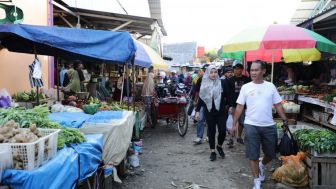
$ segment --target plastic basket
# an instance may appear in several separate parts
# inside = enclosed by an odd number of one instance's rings
[[[55,156],[57,152],[57,142],[59,129],[38,129],[43,136],[36,141],[29,143],[4,143],[0,144],[0,148],[8,149],[11,154],[11,167],[15,169],[15,163],[14,159],[19,159],[22,164],[22,168],[25,170],[32,170],[38,167],[47,162]]]

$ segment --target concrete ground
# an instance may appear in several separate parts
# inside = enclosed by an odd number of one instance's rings
[[[249,167],[248,161],[245,157],[243,145],[235,143],[234,149],[228,149],[226,145],[224,149],[226,154],[226,159],[221,159],[217,154],[217,160],[213,162],[209,162],[209,146],[206,141],[199,145],[194,145],[193,140],[197,131],[190,121],[188,133],[184,138],[180,136],[175,128],[169,127],[162,121],[155,129],[146,129],[142,132],[143,144],[143,153],[140,157],[140,162],[141,166],[135,169],[128,170],[128,176],[124,179],[122,184],[113,184],[113,188],[122,189],[165,189],[186,188],[193,184],[201,186],[200,188],[223,189],[247,189],[252,188],[253,181]],[[279,160],[275,160],[266,167],[266,182],[262,184],[263,189],[288,188],[278,184],[271,180],[271,174],[280,164]]]

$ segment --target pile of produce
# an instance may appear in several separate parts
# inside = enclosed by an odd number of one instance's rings
[[[329,94],[325,95],[322,99],[324,101],[328,102],[328,103],[332,102],[336,102],[336,94]]]
[[[292,88],[294,89],[296,93],[301,94],[306,94],[310,93],[310,89],[313,87],[310,86],[296,85],[295,84]]]
[[[77,144],[81,143],[85,141],[84,134],[78,129],[74,128],[70,128],[64,127],[61,131],[58,136],[58,141],[57,148],[60,149],[64,147],[66,145],[73,144]]]
[[[83,110],[82,109],[71,106],[65,106],[61,104],[55,104],[51,106],[51,111],[52,113],[59,112],[83,112]]]
[[[41,105],[31,109],[18,108],[4,109],[0,109],[0,128],[4,127],[7,122],[14,121],[16,122],[18,127],[27,128],[33,125],[38,128],[44,128],[61,129],[61,130],[58,136],[58,147],[65,147],[63,146],[75,143],[80,143],[85,141],[83,133],[81,133],[79,129],[75,129],[65,128],[61,127],[58,123],[52,121],[48,118],[49,112],[47,105]]]
[[[32,89],[30,93],[28,92],[19,92],[15,94],[14,94],[12,98],[17,101],[22,101],[26,102],[31,101],[36,101],[37,99],[37,95],[38,95],[40,100],[48,98],[44,93],[41,93],[37,94],[37,92],[33,90]]]
[[[111,103],[112,109],[110,110],[118,111],[125,110],[129,110],[133,111],[133,105],[131,104],[130,103],[128,107],[128,104],[126,102],[122,102],[120,105],[120,102],[113,102]],[[135,103],[135,111],[140,111],[142,108],[142,104],[138,103]]]
[[[29,143],[38,140],[38,138],[42,137],[42,136],[37,128],[35,124],[30,125],[29,129],[20,129],[20,125],[14,121],[12,120],[13,121],[9,121],[6,123],[1,127],[0,128],[0,143]]]
[[[91,105],[94,104],[100,104],[101,103],[99,99],[97,98],[93,98],[92,96],[88,99],[87,104]]]
[[[283,108],[286,114],[287,113],[299,113],[300,111],[300,105],[299,105],[293,102],[283,101],[281,102],[283,107]]]
[[[319,153],[330,152],[336,152],[336,133],[332,132],[333,131],[318,129],[314,130],[310,129],[303,129],[295,132],[294,135],[297,140],[299,143],[301,149],[304,150],[314,150]]]
[[[292,88],[294,87],[288,86],[289,87],[285,86],[281,86],[277,87],[277,89],[280,95],[288,95],[295,94],[295,90]]]
[[[36,106],[36,107],[31,109],[19,108],[4,109],[0,109],[0,126],[5,124],[7,122],[13,120],[18,123],[19,123],[20,127],[27,128],[31,125],[35,123],[38,128],[51,128],[56,129],[60,128],[60,125],[56,123],[51,121],[48,117],[49,113],[48,106],[46,105],[41,105],[40,106]]]
[[[113,107],[105,103],[101,103],[103,104],[99,107],[99,111],[109,111],[113,109]]]

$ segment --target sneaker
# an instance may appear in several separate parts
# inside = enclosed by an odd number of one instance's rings
[[[233,143],[234,145],[233,139],[229,139],[228,144],[227,142],[228,148],[233,148]]]
[[[221,157],[221,158],[225,158],[225,154],[222,147],[216,146],[218,147],[216,147],[218,152]]]
[[[244,142],[242,138],[237,138],[237,142],[244,145]]]
[[[216,153],[215,152],[211,152],[210,159],[210,161],[215,161],[216,159]]]
[[[262,161],[259,161],[259,180],[262,182],[266,181],[265,180],[265,167],[262,163]]]
[[[202,143],[202,139],[198,137],[199,138],[197,138],[192,141],[196,144],[201,144]]]
[[[261,186],[261,181],[257,178],[258,179],[254,179],[254,184],[253,189],[262,189]]]
[[[209,141],[207,136],[206,138],[205,136],[204,141],[207,142]]]

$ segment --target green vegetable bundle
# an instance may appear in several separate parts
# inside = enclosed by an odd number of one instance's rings
[[[58,136],[58,143],[57,148],[60,149],[64,147],[66,145],[74,144],[78,144],[84,142],[85,140],[84,135],[79,129],[73,128],[69,128],[63,127]]]
[[[38,128],[51,128],[56,129],[61,128],[59,124],[52,121],[48,118],[49,112],[48,106],[46,105],[41,105],[35,107],[31,109],[20,108],[0,109],[0,126],[11,120],[13,120],[18,123],[19,123],[21,127],[26,128],[27,128],[32,124],[36,124]]]
[[[37,98],[37,94],[39,97],[39,99],[45,99],[48,97],[43,93],[39,93],[39,95],[36,91],[32,90],[31,90],[30,94],[29,92],[19,92],[13,95],[13,99],[15,99],[17,101],[25,101],[23,102],[31,101],[35,101]]]
[[[334,97],[336,97],[336,94],[329,94],[323,97],[324,102],[325,101],[328,102],[332,102]]]
[[[129,108],[128,109],[128,104],[124,102],[123,101],[120,105],[120,102],[113,102],[111,103],[112,109],[110,109],[116,111],[127,110],[132,111],[133,109],[133,105],[131,104],[129,104]],[[136,103],[135,106],[135,111],[140,111],[142,108],[142,106],[138,103]]]
[[[327,130],[318,129],[314,130],[310,129],[303,129],[295,132],[294,135],[295,137],[298,141],[302,150],[308,150],[312,149],[319,153],[330,152],[336,152],[336,135],[334,132]]]

